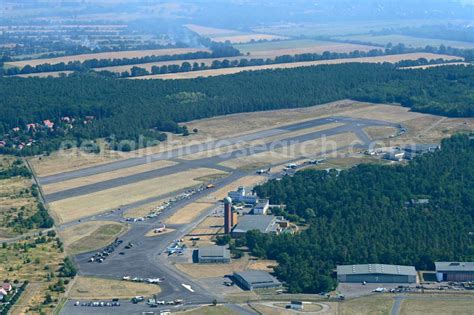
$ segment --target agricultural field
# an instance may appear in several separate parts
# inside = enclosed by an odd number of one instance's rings
[[[126,281],[106,279],[99,278],[78,276],[74,284],[68,294],[68,299],[93,300],[110,300],[114,298],[128,299],[138,295],[147,296],[152,296],[161,292],[160,287],[155,284],[138,283]]]
[[[112,242],[117,237],[127,231],[127,226],[122,223],[111,221],[91,221],[69,227],[59,231],[59,234],[63,241],[67,252],[72,255],[93,250],[104,247]]]
[[[199,168],[169,175],[150,179],[131,184],[108,189],[76,197],[69,198],[50,203],[50,208],[60,223],[73,221],[85,217],[116,209],[124,205],[149,198],[167,194],[172,192],[202,184],[203,182],[194,179],[203,176],[224,173],[221,171],[204,168]]]
[[[240,50],[244,55],[248,53],[251,56],[255,58],[267,58],[285,55],[291,55],[307,53],[322,53],[326,51],[341,53],[348,53],[356,50],[363,51],[368,51],[372,49],[376,49],[379,47],[353,44],[340,43],[325,41],[304,39],[300,40],[272,41],[271,42],[253,43],[238,45],[233,46]]]
[[[21,68],[27,65],[34,66],[47,63],[51,64],[55,64],[63,62],[66,63],[76,61],[82,62],[86,60],[97,59],[111,59],[134,58],[138,58],[155,55],[155,56],[183,54],[201,51],[209,51],[208,49],[202,48],[172,48],[168,49],[140,50],[124,51],[108,52],[76,55],[42,59],[35,59],[10,62],[6,62],[4,66],[11,67],[19,67]]]
[[[186,79],[233,74],[246,71],[253,71],[275,69],[283,69],[303,67],[311,66],[324,65],[347,63],[381,63],[386,62],[395,63],[404,60],[416,60],[421,58],[425,58],[429,60],[434,59],[455,60],[459,60],[461,57],[428,53],[411,53],[407,54],[393,55],[372,57],[352,58],[348,58],[302,62],[287,63],[268,65],[243,67],[216,69],[195,71],[180,73],[174,73],[133,77],[129,79]]]
[[[253,28],[253,31],[291,37],[296,36],[304,36],[308,37],[323,36],[341,36],[348,35],[367,34],[373,31],[378,31],[391,28],[395,29],[399,28],[401,24],[405,26],[412,26],[412,27],[439,23],[438,19],[432,21],[424,19],[404,19],[403,22],[399,20],[383,20],[361,21],[351,21],[351,23],[340,23],[336,22],[332,23],[286,23],[269,26],[262,26]],[[445,23],[456,22],[444,19]]]
[[[401,43],[407,46],[416,48],[430,46],[438,47],[441,45],[450,46],[455,48],[468,49],[474,49],[474,43],[457,41],[446,40],[442,39],[432,39],[409,36],[401,35],[379,35],[375,36],[369,35],[353,35],[349,36],[334,37],[339,40],[352,40],[376,44],[385,46],[389,43],[392,43],[394,45]]]
[[[279,40],[286,39],[286,37],[275,35],[260,33],[255,33],[241,32],[236,30],[215,28],[191,24],[187,24],[189,25],[185,25],[188,29],[200,35],[200,36],[207,37],[217,42],[224,42],[228,41],[234,44],[252,42],[250,41],[269,40]]]

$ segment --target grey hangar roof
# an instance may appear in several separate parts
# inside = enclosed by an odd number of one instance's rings
[[[243,215],[239,220],[236,226],[232,232],[239,233],[244,233],[251,230],[258,230],[264,233],[272,230],[272,227],[276,218],[275,216],[267,215]]]
[[[361,264],[357,265],[345,265],[337,266],[337,275],[350,275],[373,274],[401,275],[416,276],[416,272],[415,267],[411,266],[392,265],[378,264]]]
[[[277,279],[266,272],[258,270],[249,270],[245,271],[234,273],[239,276],[243,279],[248,283],[252,285],[266,284],[269,283],[277,285],[281,285],[281,284]]]
[[[207,246],[205,247],[199,247],[198,251],[198,255],[199,259],[221,258],[230,258],[230,251],[224,246]]]
[[[474,262],[435,262],[436,271],[440,271],[463,272],[474,272]]]

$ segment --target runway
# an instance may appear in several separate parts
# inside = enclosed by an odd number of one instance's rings
[[[249,156],[285,146],[289,143],[298,143],[349,132],[355,133],[362,142],[362,146],[367,146],[370,140],[362,129],[371,126],[394,126],[389,123],[380,121],[339,117],[331,117],[329,118],[317,119],[282,127],[206,143],[200,146],[191,146],[185,150],[185,154],[183,156],[183,149],[177,149],[154,155],[122,160],[78,170],[45,177],[40,177],[39,181],[41,185],[61,182],[72,179],[93,174],[98,174],[129,167],[166,159],[175,159],[185,156],[246,141],[263,140],[263,143],[255,146],[245,147],[219,155],[193,160],[174,160],[180,162],[176,165],[117,178],[61,191],[45,195],[45,199],[49,203],[65,199],[84,195],[133,183],[186,171],[195,168],[209,168],[227,171],[233,171],[218,164],[238,157]],[[264,142],[265,138],[276,135],[283,135],[287,133],[332,123],[337,121],[345,124],[338,127],[287,138],[283,138],[277,142],[273,141]]]

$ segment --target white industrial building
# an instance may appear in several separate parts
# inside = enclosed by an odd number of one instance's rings
[[[261,201],[260,199],[255,207],[254,206],[253,213],[255,215],[266,215],[268,211],[269,207],[269,200],[267,199],[261,199]]]
[[[247,204],[256,205],[257,204],[259,200],[257,195],[251,194],[246,194],[246,190],[243,186],[239,186],[237,190],[236,191],[232,191],[228,193],[228,197],[230,197],[234,203],[243,203]]]

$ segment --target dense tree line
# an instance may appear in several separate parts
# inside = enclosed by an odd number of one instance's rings
[[[242,58],[238,60],[213,60],[211,64],[201,63],[196,62],[192,63],[185,61],[181,65],[177,64],[159,66],[155,65],[151,67],[151,72],[145,69],[137,66],[132,67],[130,71],[125,71],[121,73],[117,73],[104,70],[98,72],[100,75],[108,77],[119,77],[123,78],[141,76],[174,73],[216,69],[239,67],[246,67],[268,65],[287,63],[303,62],[329,60],[337,59],[352,58],[372,57],[385,55],[382,50],[373,50],[366,52],[357,50],[349,53],[338,53],[324,52],[323,54],[311,53],[278,56],[273,59],[253,58],[252,59]],[[424,65],[445,63],[445,59],[436,59],[428,60],[424,58],[416,60],[408,60],[395,64],[402,67],[407,66],[417,66]]]
[[[41,142],[48,151],[58,147],[63,139],[93,139],[103,137],[115,137],[119,139],[136,139],[140,135],[147,135],[153,131],[180,127],[175,123],[234,113],[310,106],[348,98],[365,101],[390,103],[397,102],[418,111],[454,116],[474,116],[473,96],[474,72],[472,67],[458,66],[447,66],[420,70],[400,70],[391,64],[355,64],[346,64],[246,72],[233,75],[185,80],[122,80],[84,76],[54,79],[50,78],[42,79],[0,78],[0,112],[0,134],[12,134],[12,128],[26,129],[26,124],[47,119],[57,122],[61,116],[75,117],[94,116],[95,120],[89,124],[78,124],[63,137],[45,132]],[[23,148],[23,155],[37,153],[39,143]],[[4,153],[16,151],[8,142],[0,151]]]
[[[211,43],[211,52],[206,51],[169,55],[154,55],[141,57],[127,58],[101,59],[90,59],[82,62],[78,61],[71,61],[67,63],[61,62],[62,63],[52,64],[46,63],[33,66],[27,65],[20,69],[15,67],[5,69],[1,69],[4,75],[8,75],[25,74],[58,71],[85,71],[90,69],[125,65],[129,65],[156,62],[160,62],[174,60],[212,58],[216,58],[236,56],[240,55],[239,51],[231,46],[218,43]]]
[[[374,263],[413,265],[418,269],[427,270],[434,268],[434,261],[448,261],[452,260],[469,261],[474,259],[474,241],[471,234],[474,223],[474,139],[466,135],[458,135],[442,142],[442,149],[415,159],[407,166],[360,165],[339,173],[313,170],[301,171],[292,177],[286,176],[280,181],[273,180],[254,189],[259,195],[269,197],[272,204],[285,204],[285,213],[297,216],[309,224],[309,228],[296,235],[271,236],[252,231],[247,234],[246,242],[253,254],[263,258],[276,259],[279,264],[275,271],[278,277],[288,283],[291,292],[319,292],[331,289],[334,285],[332,273],[336,265]],[[416,203],[420,199],[428,199],[429,203]]]

